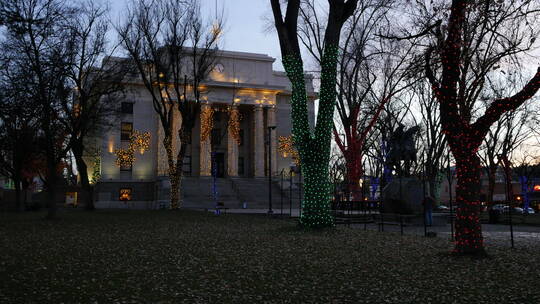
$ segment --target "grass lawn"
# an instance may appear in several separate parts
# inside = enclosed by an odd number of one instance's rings
[[[514,250],[504,247],[488,247],[491,258],[480,260],[447,255],[452,246],[447,240],[369,231],[340,227],[324,231],[307,232],[299,230],[293,221],[246,215],[227,215],[217,216],[191,211],[98,211],[91,213],[73,211],[60,213],[58,221],[45,221],[42,213],[0,214],[0,303],[380,303],[540,303],[540,243]]]

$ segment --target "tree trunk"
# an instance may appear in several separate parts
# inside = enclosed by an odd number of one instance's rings
[[[179,208],[179,197],[180,175],[176,172],[178,172],[177,166],[182,164],[175,164],[173,152],[172,142],[172,138],[170,134],[166,134],[163,140],[163,143],[166,149],[167,158],[168,162],[168,174],[171,186],[170,191],[170,209],[175,210]]]
[[[76,163],[81,185],[81,201],[85,208],[85,209],[90,211],[95,209],[93,197],[93,187],[90,185],[86,162],[84,161],[83,156],[84,146],[82,141],[72,142],[72,151],[75,158]]]
[[[362,198],[362,190],[359,182],[362,177],[362,156],[359,151],[355,151],[347,150],[346,153],[347,177],[349,192],[351,193],[353,201],[360,201]]]
[[[81,200],[86,210],[90,211],[95,209],[93,198],[93,188],[90,184],[87,170],[87,166],[82,156],[82,149],[77,149],[73,149],[75,160],[76,160],[77,168],[79,174],[81,186]]]
[[[437,200],[436,194],[436,190],[437,184],[436,177],[431,176],[428,181],[429,189],[429,196]]]
[[[301,170],[304,177],[304,199],[302,203],[303,210],[301,216],[300,223],[305,226],[312,228],[321,228],[333,226],[333,218],[330,211],[330,193],[328,169],[327,162],[321,161],[320,163],[316,158],[314,154],[309,160],[302,162]]]
[[[305,199],[303,203],[303,210],[300,221],[302,225],[312,228],[320,228],[333,226],[333,218],[330,211],[330,194],[328,170],[330,158],[330,154],[333,125],[333,116],[335,104],[336,68],[337,63],[338,47],[333,45],[326,45],[322,62],[322,70],[319,108],[315,130],[311,134],[307,112],[307,100],[302,59],[296,56],[289,56],[284,59],[284,66],[293,87],[291,96],[293,131],[294,139],[299,145],[299,150],[302,172],[304,176],[305,188],[304,186]]]
[[[328,167],[330,155],[330,145],[332,126],[334,126],[329,124],[328,134],[317,134],[316,131],[313,138],[310,131],[307,110],[307,100],[302,60],[297,56],[286,56],[283,61],[285,69],[292,85],[292,90],[291,105],[292,109],[291,114],[293,127],[292,130],[294,140],[298,145],[298,150],[300,155],[301,167],[304,178],[304,191],[305,195],[302,204],[303,211],[301,215],[300,222],[303,226],[311,228],[319,228],[333,226],[333,218],[330,213],[329,202],[329,192]],[[317,124],[318,126],[325,115],[332,115],[323,113],[320,106],[319,110]],[[317,135],[327,137],[319,139]],[[329,100],[323,101],[322,98],[320,104]],[[328,108],[324,111],[328,112]]]
[[[480,183],[480,160],[476,153],[476,149],[469,151],[459,151],[459,153],[453,152],[456,160],[457,174],[456,199],[457,204],[455,228],[456,231],[455,236],[456,239],[454,252],[460,254],[483,255],[485,254],[483,243],[482,229],[479,219],[481,208],[481,202],[479,201]]]

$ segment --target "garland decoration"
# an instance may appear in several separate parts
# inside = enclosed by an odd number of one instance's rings
[[[140,154],[144,154],[145,150],[149,149],[151,136],[150,132],[142,132],[134,130],[130,136],[130,140],[129,145],[127,149],[115,149],[114,153],[116,156],[115,164],[119,167],[128,167],[132,166],[135,160],[135,151],[138,150]]]
[[[135,160],[134,152],[130,144],[130,148],[126,149],[115,149],[114,153],[116,156],[116,160],[115,162],[118,167],[128,167],[132,166],[132,165]]]
[[[145,150],[149,148],[150,144],[150,140],[151,136],[150,132],[145,132],[133,131],[133,132],[130,137],[130,149],[134,150],[139,150],[140,154],[144,154]]]

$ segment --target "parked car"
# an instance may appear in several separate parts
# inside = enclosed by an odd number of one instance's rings
[[[444,205],[440,205],[434,208],[436,209],[434,210],[439,211],[449,211],[450,209],[450,208]]]
[[[491,209],[497,211],[503,212],[508,210],[509,206],[508,205],[500,204],[496,204],[492,206]]]
[[[517,207],[513,207],[512,209],[512,213],[515,214],[523,214],[523,208]],[[508,206],[504,206],[504,208],[502,212],[508,213],[510,209],[510,207]]]
[[[533,208],[529,207],[527,209],[526,207],[526,211],[524,208],[523,213],[531,214],[535,214],[535,212]]]
[[[519,207],[514,207],[513,209],[514,213],[522,214],[524,213],[524,209]]]

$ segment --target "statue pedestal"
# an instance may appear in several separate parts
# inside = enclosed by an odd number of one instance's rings
[[[383,204],[382,208],[384,213],[413,214],[423,214],[423,206],[422,202],[424,198],[423,187],[422,183],[417,177],[403,177],[401,178],[394,178],[383,190],[382,200]]]

